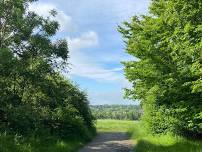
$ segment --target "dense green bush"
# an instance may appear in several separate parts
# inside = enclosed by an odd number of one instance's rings
[[[150,13],[147,15],[137,16],[133,17],[130,23],[126,22],[123,27],[119,27],[119,31],[123,34],[127,46],[126,49],[128,53],[138,58],[134,61],[125,62],[125,71],[127,79],[133,84],[133,88],[126,91],[126,95],[131,98],[140,100],[144,110],[144,115],[143,120],[146,120],[147,125],[153,132],[160,133],[164,133],[167,131],[172,131],[176,133],[191,136],[200,136],[202,133],[202,117],[201,113],[202,105],[201,99],[202,93],[201,73],[202,69],[201,54],[202,34],[201,36],[202,22],[202,2],[197,0],[153,0],[150,7]]]
[[[61,138],[72,137],[81,137],[88,140],[95,131],[93,117],[89,108],[89,105],[86,93],[80,90],[79,87],[69,80],[63,77],[58,71],[61,71],[64,66],[68,64],[68,49],[67,42],[64,40],[53,41],[52,38],[58,30],[59,26],[57,22],[50,20],[50,18],[44,18],[32,12],[27,11],[28,5],[35,0],[9,0],[5,1],[0,1],[0,84],[0,132],[6,132],[10,134],[19,134],[25,136],[32,134],[36,136],[41,136],[45,135],[49,136],[57,136]],[[56,11],[51,11],[50,16],[55,16]],[[62,62],[63,67],[58,63],[58,59]]]

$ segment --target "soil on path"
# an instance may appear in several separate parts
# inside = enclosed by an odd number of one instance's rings
[[[132,152],[133,145],[131,140],[129,140],[129,137],[125,134],[127,133],[119,132],[100,132],[95,138],[92,142],[87,145],[82,149],[78,152]]]

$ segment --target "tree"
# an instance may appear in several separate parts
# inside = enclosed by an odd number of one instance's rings
[[[202,105],[201,100],[202,92],[201,73],[202,69],[201,50],[202,38],[201,40],[202,20],[202,2],[197,0],[187,1],[189,0],[153,0],[150,7],[150,12],[148,15],[136,16],[133,17],[131,22],[125,22],[124,25],[119,27],[119,31],[122,33],[126,43],[126,52],[138,58],[136,61],[124,62],[125,68],[125,74],[127,78],[133,85],[133,89],[126,89],[126,95],[130,98],[140,100],[144,110],[144,119],[150,129],[155,133],[160,133],[168,131],[172,131],[177,133],[197,136],[202,133],[202,117],[201,113]]]
[[[56,21],[50,20],[50,17],[44,18],[33,12],[29,12],[28,9],[29,4],[37,0],[1,0],[0,3],[0,97],[0,131],[6,131],[13,134],[15,133],[24,135],[32,133],[38,135],[44,132],[61,137],[68,136],[81,136],[88,138],[90,132],[94,129],[93,118],[89,109],[87,95],[69,80],[65,79],[58,71],[64,67],[57,61],[60,60],[63,65],[67,65],[68,57],[68,46],[66,40],[53,41],[52,38],[56,33],[60,25]],[[55,16],[56,12],[52,9],[50,16]]]

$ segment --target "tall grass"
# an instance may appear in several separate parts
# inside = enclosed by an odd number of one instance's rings
[[[143,125],[140,123],[136,123],[133,127],[128,130],[128,132],[131,137],[136,143],[135,150],[133,151],[138,152],[202,152],[202,141],[194,141],[183,138],[184,137],[175,136],[171,134],[155,136],[150,134],[145,130]]]
[[[81,139],[76,139],[76,138],[69,140],[71,139],[60,139],[56,137],[42,137],[38,138],[34,137],[24,138],[20,136],[13,136],[4,134],[0,134],[0,152],[74,152],[79,148],[85,143],[85,141]]]

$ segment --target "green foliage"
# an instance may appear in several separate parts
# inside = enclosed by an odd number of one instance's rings
[[[140,107],[141,106],[131,105],[96,105],[94,106],[90,106],[93,116],[97,119],[109,119],[126,120],[139,120],[139,119],[141,115],[142,111]]]
[[[150,13],[147,15],[137,16],[133,17],[131,22],[127,22],[118,30],[122,33],[126,43],[126,51],[138,59],[135,61],[124,62],[125,68],[125,74],[128,80],[133,84],[133,89],[126,89],[126,95],[130,98],[140,100],[144,110],[143,120],[151,131],[155,133],[164,133],[167,131],[171,131],[179,134],[183,134],[189,136],[200,136],[202,133],[202,123],[201,111],[202,107],[201,98],[202,93],[201,84],[201,73],[202,69],[201,50],[201,46],[202,42],[201,37],[201,26],[202,19],[201,15],[202,11],[202,2],[197,0],[187,1],[189,0],[153,0],[150,7]]]
[[[81,139],[70,139],[72,140],[66,139],[58,139],[58,137],[50,136],[46,136],[38,138],[34,137],[24,137],[16,135],[11,135],[1,134],[0,137],[0,151],[3,152],[46,152],[44,151],[51,152],[74,152],[78,150],[78,148],[79,148],[85,144],[85,143],[86,142]]]
[[[80,90],[79,87],[69,80],[60,75],[59,72],[63,67],[67,65],[68,55],[69,54],[68,49],[67,42],[64,40],[53,41],[52,38],[56,33],[59,27],[57,22],[50,20],[50,17],[44,18],[34,13],[27,10],[29,4],[36,0],[1,0],[0,3],[0,98],[0,132],[6,132],[12,136],[16,134],[26,137],[32,135],[38,138],[41,136],[52,136],[60,139],[67,138],[81,138],[84,140],[89,140],[95,132],[93,117],[89,108],[89,105],[86,93]],[[50,15],[54,16],[56,12],[52,11]]]

